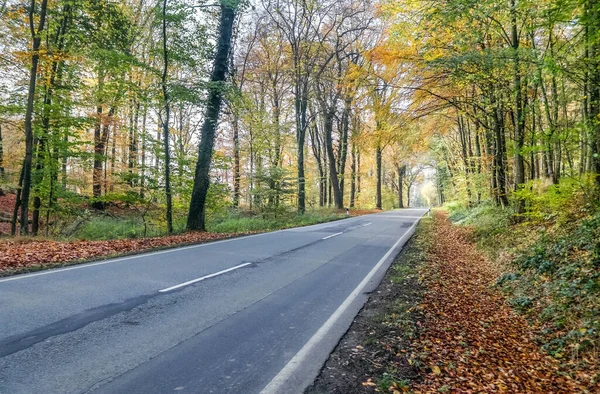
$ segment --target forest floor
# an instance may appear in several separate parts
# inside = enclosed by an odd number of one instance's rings
[[[416,234],[395,261],[381,285],[374,293],[328,360],[314,384],[307,390],[307,394],[342,393],[348,394],[382,392],[445,393],[599,393],[600,387],[593,377],[594,371],[574,371],[546,353],[536,343],[535,329],[511,307],[494,283],[502,271],[478,250],[473,242],[472,228],[452,225],[443,213],[437,212],[431,220],[423,219]]]
[[[305,222],[295,222],[293,217],[286,221],[271,221],[265,226],[258,225],[256,229],[245,230],[235,226],[229,226],[229,222],[221,223],[225,227],[233,230],[214,232],[189,232],[167,236],[139,237],[112,239],[57,239],[41,237],[10,237],[10,219],[16,195],[8,193],[0,197],[0,235],[4,236],[0,241],[0,277],[16,274],[36,271],[121,256],[219,240],[284,228],[320,223],[345,218],[345,213],[314,214]],[[356,216],[378,212],[374,210],[352,210],[349,216]],[[122,209],[118,210],[113,210],[113,216],[117,215],[123,217],[128,214]],[[250,218],[255,222],[260,222],[262,218]],[[107,232],[105,227],[95,231]],[[93,222],[89,225],[94,226]]]

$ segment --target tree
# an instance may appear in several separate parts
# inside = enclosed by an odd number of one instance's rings
[[[164,117],[162,120],[163,136],[165,163],[165,180],[166,210],[167,231],[169,234],[173,232],[172,213],[172,197],[170,173],[170,166],[171,166],[169,145],[170,147],[169,125],[171,108],[170,99],[168,88],[168,83],[169,55],[167,47],[167,0],[163,0],[162,11],[163,66],[163,70],[161,78],[161,86],[163,94],[164,106]]]
[[[31,188],[31,183],[34,143],[33,118],[37,76],[40,56],[39,52],[46,23],[48,0],[42,0],[38,13],[35,0],[31,0],[28,12],[29,23],[32,45],[32,49],[29,84],[24,125],[25,125],[25,155],[23,161],[19,192],[18,192],[13,216],[16,217],[19,207],[21,208],[20,223],[20,234],[25,235],[29,234],[29,200]],[[36,26],[35,15],[38,15],[37,28]]]
[[[219,32],[213,70],[211,76],[206,110],[201,132],[201,140],[199,147],[194,182],[187,222],[187,230],[205,230],[205,211],[206,199],[210,182],[209,173],[213,150],[216,129],[222,103],[224,83],[229,64],[228,59],[230,51],[233,32],[233,24],[239,4],[236,0],[230,1],[223,0],[220,4],[221,11]]]

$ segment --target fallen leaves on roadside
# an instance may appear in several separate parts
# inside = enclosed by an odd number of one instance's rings
[[[600,392],[599,387],[587,382],[578,382],[565,372],[558,361],[546,354],[534,343],[532,331],[525,320],[511,309],[499,293],[492,285],[498,274],[494,266],[478,252],[468,238],[469,229],[451,225],[442,215],[438,214],[435,219],[436,239],[421,278],[427,289],[424,302],[422,306],[425,318],[420,336],[414,345],[421,365],[430,365],[424,381],[413,385],[414,393],[435,393],[440,392],[463,393],[569,393]]]
[[[134,239],[125,239],[105,241],[77,241],[65,242],[49,240],[34,240],[30,238],[14,239],[0,242],[0,274],[47,266],[53,266],[58,264],[137,252],[148,251],[153,249],[218,240],[246,234],[246,233],[227,234],[200,232],[190,232],[171,236]]]

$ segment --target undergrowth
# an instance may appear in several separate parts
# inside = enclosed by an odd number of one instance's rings
[[[600,209],[592,203],[589,181],[579,179],[566,179],[559,184],[546,187],[540,183],[531,183],[515,195],[525,201],[526,211],[521,215],[515,215],[514,211],[487,203],[471,209],[457,204],[449,205],[450,219],[458,224],[472,226],[477,244],[499,264],[504,273],[496,282],[498,288],[502,290],[513,308],[526,316],[536,331],[539,344],[550,354],[573,368],[575,374],[582,370],[596,370],[600,361]],[[594,380],[600,380],[600,372]]]
[[[260,231],[269,231],[286,228],[310,225],[345,218],[345,214],[332,209],[323,209],[311,211],[302,214],[289,210],[281,210],[277,212],[260,212],[230,209],[216,215],[212,215],[207,218],[207,231],[214,233],[242,233]],[[68,239],[102,240],[149,237],[165,235],[163,222],[156,219],[157,215],[148,215],[145,221],[138,215],[127,215],[115,216],[104,215],[88,218],[80,224],[70,224],[75,229],[69,232]],[[174,228],[176,234],[185,231],[185,216],[177,214],[174,218]]]

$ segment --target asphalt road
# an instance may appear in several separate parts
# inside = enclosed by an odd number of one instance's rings
[[[340,221],[187,247],[0,279],[0,394],[69,393],[286,393],[301,392],[314,378],[332,350],[366,300],[367,294],[377,286],[394,257],[411,235],[415,225],[426,210],[405,209],[347,219]]]

